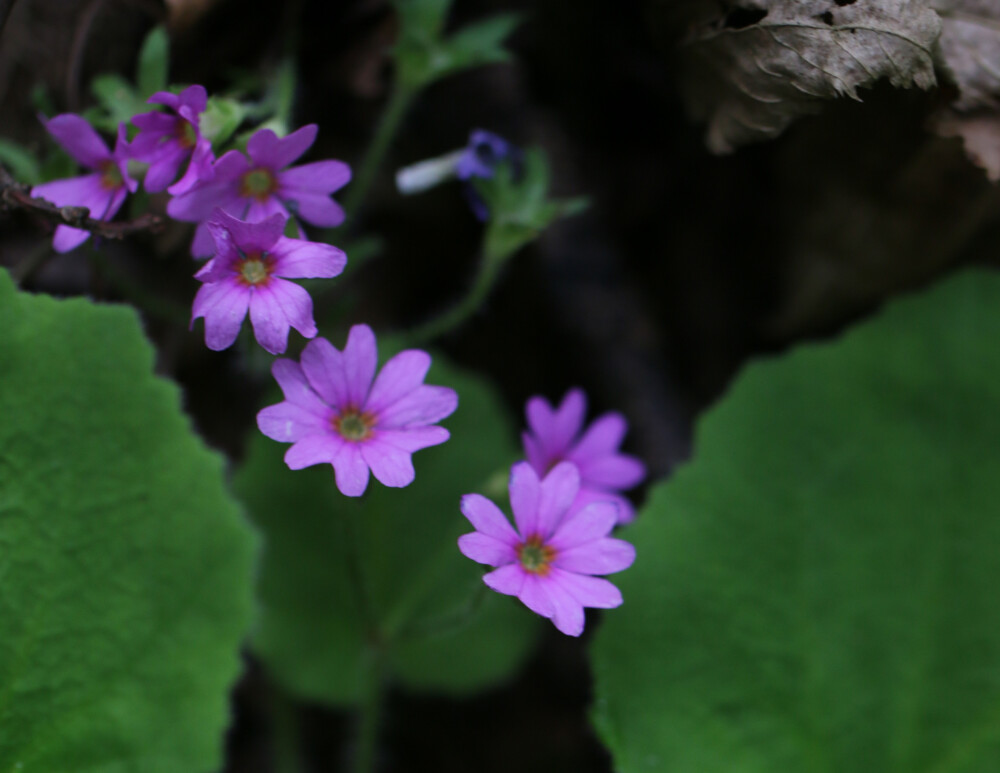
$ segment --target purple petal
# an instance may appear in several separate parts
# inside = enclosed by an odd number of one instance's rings
[[[112,159],[117,167],[122,179],[122,189],[126,190],[133,193],[138,189],[138,181],[130,176],[128,166],[132,155],[131,148],[127,140],[127,126],[125,122],[120,122],[118,128],[117,138],[114,151],[112,155]]]
[[[382,442],[388,443],[400,450],[410,453],[445,442],[449,439],[450,435],[447,429],[439,426],[421,426],[395,430],[377,429],[376,436]]]
[[[614,608],[621,605],[623,601],[621,594],[617,587],[606,579],[577,574],[553,568],[549,575],[550,579],[574,598],[579,603],[586,607],[599,608]]]
[[[101,184],[101,175],[95,174],[57,180],[32,187],[30,194],[34,197],[41,197],[59,207],[72,206],[86,207],[93,218],[99,219],[105,214],[112,197],[111,192]]]
[[[278,383],[287,401],[302,408],[327,421],[332,414],[330,407],[319,398],[309,385],[300,365],[292,360],[284,359],[278,359],[272,365],[272,374]]]
[[[557,551],[557,555],[552,567],[575,573],[603,575],[621,571],[631,566],[635,558],[635,548],[629,543],[615,538],[605,538],[592,541],[564,551]]]
[[[502,594],[515,596],[519,596],[528,574],[517,564],[511,564],[501,567],[487,574],[483,578],[485,584],[492,589]]]
[[[378,438],[374,438],[360,445],[362,457],[368,465],[376,479],[384,485],[397,488],[406,486],[413,482],[415,474],[410,454],[397,448],[389,443],[380,442]]]
[[[77,115],[70,113],[58,115],[47,121],[43,120],[44,126],[57,142],[77,161],[88,168],[95,169],[103,162],[112,158],[111,153],[107,146],[88,121]]]
[[[343,353],[346,391],[346,396],[349,403],[359,407],[364,406],[374,377],[377,365],[377,347],[375,335],[369,326],[362,324],[351,327]]]
[[[646,473],[644,464],[634,457],[623,454],[618,454],[588,461],[580,465],[580,473],[587,486],[612,489],[628,489],[636,485],[644,479]]]
[[[175,180],[178,171],[186,156],[186,152],[176,144],[170,144],[165,147],[170,151],[160,153],[158,158],[151,161],[143,182],[144,188],[150,192],[156,192],[164,190]]]
[[[118,212],[128,195],[128,190],[124,187],[120,187],[113,190],[109,201],[101,218],[105,220],[109,220]]]
[[[140,131],[132,144],[134,153],[133,158],[141,160],[139,153],[144,153],[157,146],[164,135],[171,135],[177,120],[176,116],[157,110],[132,116],[131,121]]]
[[[295,198],[294,193],[330,194],[347,184],[351,178],[351,169],[346,163],[336,160],[325,160],[302,165],[282,171],[278,176],[281,190],[288,192],[288,198]]]
[[[590,489],[582,486],[571,508],[571,512],[585,507],[593,502],[606,502],[617,506],[619,524],[630,523],[635,517],[635,510],[630,500],[616,492],[609,492],[596,489]]]
[[[525,539],[538,533],[538,507],[540,496],[540,480],[529,464],[522,462],[512,466],[508,485],[511,505],[519,533]]]
[[[174,110],[181,104],[181,96],[167,91],[159,91],[154,93],[146,100],[147,104],[160,104]]]
[[[582,437],[574,446],[567,455],[567,459],[581,465],[588,460],[596,459],[616,453],[627,431],[627,424],[623,416],[617,413],[607,413],[598,418],[591,424]]]
[[[458,539],[458,547],[465,556],[479,563],[495,566],[502,566],[516,562],[517,558],[515,550],[512,546],[485,534],[476,532],[463,535]]]
[[[543,579],[545,591],[549,599],[553,611],[550,616],[558,630],[565,634],[572,636],[578,636],[582,633],[585,621],[583,607],[581,603],[568,588],[562,575],[558,570],[553,570],[550,575]]]
[[[457,408],[458,396],[455,391],[447,387],[439,386],[421,385],[408,395],[398,400],[383,411],[378,413],[379,427],[389,429],[406,428],[435,423],[448,416]]]
[[[275,275],[288,278],[329,278],[337,276],[342,272],[347,260],[345,252],[331,245],[283,237],[280,237],[270,249],[270,253],[276,260]]]
[[[228,348],[235,341],[247,312],[250,300],[250,293],[248,289],[233,279],[202,285],[195,296],[193,307],[192,322],[199,317],[205,317],[205,338],[208,348],[218,351]]]
[[[285,206],[303,220],[318,227],[334,227],[339,225],[345,220],[345,213],[341,206],[326,195],[309,193],[298,191],[283,191],[279,191],[279,196]]]
[[[255,164],[276,171],[283,169],[302,155],[314,143],[319,127],[315,124],[309,124],[282,138],[278,138],[276,134],[270,129],[263,129],[256,132],[249,140],[247,147],[247,152]]]
[[[167,189],[170,194],[175,196],[180,195],[192,189],[195,185],[212,181],[215,175],[212,166],[215,160],[211,145],[208,139],[201,137],[197,142],[186,171],[181,178]]]
[[[550,462],[541,445],[533,435],[526,431],[522,433],[522,440],[526,457],[528,461],[539,475],[544,474]]]
[[[381,369],[372,386],[366,402],[366,408],[379,414],[401,399],[409,395],[421,386],[431,363],[430,355],[420,350],[405,350],[392,357]]]
[[[571,510],[548,542],[561,552],[608,536],[617,522],[617,509],[614,504],[607,502],[596,502],[578,510]]]
[[[238,190],[237,178],[249,169],[249,163],[243,154],[235,149],[224,154],[212,165],[213,179],[199,184],[182,194],[171,199],[167,206],[167,212],[172,218],[188,222],[201,222],[208,219],[217,207],[232,214],[240,213],[245,206]]]
[[[252,294],[249,303],[250,316],[256,339],[265,350],[272,354],[279,354],[284,352],[287,346],[289,326],[293,327],[306,338],[313,338],[317,333],[313,315],[312,299],[305,289],[291,282],[278,278],[272,277],[266,286],[258,286]]]
[[[207,107],[207,91],[202,85],[194,84],[184,89],[176,98],[179,106],[188,107],[195,113],[200,113],[205,111]],[[149,102],[153,102],[152,98],[150,98]]]
[[[58,253],[64,253],[74,249],[89,238],[90,232],[64,225],[59,225],[55,230],[53,241],[53,249]]]
[[[559,407],[553,411],[544,399],[536,397],[529,400],[526,407],[528,423],[548,457],[564,457],[582,427],[586,409],[586,397],[581,389],[572,389],[567,393]]]
[[[234,217],[220,209],[214,209],[208,221],[209,227],[215,232],[220,227],[226,230],[235,245],[246,254],[258,252],[268,252],[281,236],[285,225],[286,219],[278,215],[259,222],[248,222]],[[217,237],[216,241],[218,250],[219,241]]]
[[[262,201],[256,198],[243,199],[248,204],[245,215],[245,220],[252,222],[264,221],[269,218],[277,216],[281,216],[283,220],[287,221],[291,215],[278,198],[272,195]]]
[[[521,540],[502,512],[490,499],[478,494],[466,494],[461,501],[461,512],[470,522],[477,532],[503,543],[512,550]]]
[[[289,448],[284,457],[284,461],[290,469],[297,470],[318,464],[328,463],[332,464],[342,449],[347,444],[334,433],[322,433],[303,436]]]
[[[344,442],[333,460],[337,485],[341,492],[348,496],[359,496],[365,492],[369,478],[369,469],[363,458],[357,444]]]
[[[576,466],[569,462],[560,462],[541,480],[536,529],[543,538],[551,536],[569,509],[578,492],[580,484],[580,477]]]
[[[291,402],[283,402],[263,409],[257,414],[257,423],[260,430],[265,436],[280,442],[293,443],[309,435],[318,435],[329,431],[330,423],[324,417]]]
[[[529,609],[544,617],[552,617],[556,611],[553,601],[550,595],[547,581],[534,574],[527,573],[518,597]]]

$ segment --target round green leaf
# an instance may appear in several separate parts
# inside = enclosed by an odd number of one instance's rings
[[[383,487],[373,477],[363,498],[344,497],[337,489],[329,464],[291,472],[282,460],[289,446],[258,436],[251,443],[248,459],[234,482],[252,517],[267,537],[257,591],[264,612],[252,644],[256,652],[284,687],[303,697],[333,703],[351,703],[360,699],[372,645],[382,646],[390,675],[411,688],[463,693],[495,683],[519,665],[533,642],[538,622],[512,599],[481,590],[483,569],[459,554],[456,538],[471,529],[458,508],[461,495],[481,489],[495,473],[506,469],[515,455],[509,425],[495,395],[482,381],[446,366],[437,357],[426,382],[450,386],[459,393],[459,410],[444,422],[452,434],[449,442],[415,453],[416,482],[400,490]]]
[[[981,272],[964,274],[920,296],[902,300],[835,342],[804,346],[781,358],[750,365],[700,425],[693,460],[658,489],[629,535],[639,550],[635,566],[619,578],[626,605],[607,617],[593,647],[597,692],[594,720],[620,771],[700,771],[752,773],[776,771],[986,773],[997,770],[1000,750],[1000,365],[1000,276]]]
[[[168,773],[217,770],[221,763],[222,733],[229,720],[228,690],[240,671],[239,647],[251,614],[253,536],[222,484],[222,461],[196,438],[181,410],[177,387],[153,375],[153,353],[132,310],[78,300],[64,301],[18,293],[5,272],[0,271],[0,728],[0,769],[5,772]]]

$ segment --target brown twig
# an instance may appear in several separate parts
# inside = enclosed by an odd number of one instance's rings
[[[89,231],[95,235],[107,238],[119,239],[136,232],[157,232],[163,228],[163,218],[155,214],[147,213],[133,220],[115,223],[91,218],[86,207],[71,206],[59,207],[40,197],[32,197],[27,186],[16,181],[1,164],[0,166],[0,209],[23,209],[40,215],[53,222]]]

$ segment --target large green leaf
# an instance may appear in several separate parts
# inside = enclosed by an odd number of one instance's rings
[[[229,720],[227,693],[240,669],[239,646],[251,617],[253,536],[222,484],[222,461],[193,435],[175,386],[153,375],[153,353],[132,310],[96,305],[86,300],[62,301],[16,292],[7,274],[0,271],[0,750],[2,773],[167,773],[209,771],[221,765],[222,732]]]
[[[901,300],[834,342],[802,347],[779,359],[751,364],[699,426],[694,459],[657,490],[629,536],[637,545],[638,562],[618,580],[627,602],[607,618],[592,649],[598,686],[594,718],[621,771],[696,771],[759,773],[772,771],[986,773],[1000,769],[1000,379],[1000,276],[968,272],[918,297]]]
[[[443,365],[437,357],[426,382],[451,386],[461,396],[457,412],[444,422],[452,434],[447,443],[415,453],[416,482],[403,489],[388,489],[372,479],[363,498],[353,499],[339,494],[329,464],[291,472],[281,459],[288,447],[258,435],[252,442],[248,459],[236,478],[236,487],[266,538],[258,589],[264,613],[253,646],[274,675],[291,691],[308,698],[335,703],[352,703],[360,697],[373,636],[384,646],[390,675],[411,688],[461,693],[484,687],[501,679],[520,663],[531,645],[538,622],[512,599],[481,590],[483,569],[458,553],[456,538],[471,529],[458,510],[461,494],[482,490],[493,475],[506,469],[515,456],[509,425],[495,395],[482,381]],[[363,585],[370,598],[368,620],[362,609],[351,550],[358,544]]]

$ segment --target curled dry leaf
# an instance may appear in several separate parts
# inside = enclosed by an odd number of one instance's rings
[[[704,6],[717,8],[713,16],[688,14],[689,27],[678,48],[685,68],[682,86],[689,109],[695,118],[708,121],[708,145],[715,153],[729,152],[739,145],[778,136],[796,117],[817,111],[825,101],[844,96],[859,99],[858,90],[886,78],[893,86],[930,88],[936,83],[932,50],[941,30],[941,18],[921,0],[742,0],[736,5],[705,1]]]
[[[952,104],[938,113],[931,122],[934,129],[941,136],[954,136],[962,139],[967,154],[974,163],[985,170],[988,178],[994,182],[1000,181],[1000,5],[994,0],[937,0],[934,4],[941,16],[943,24],[939,47],[943,70],[959,92]]]

